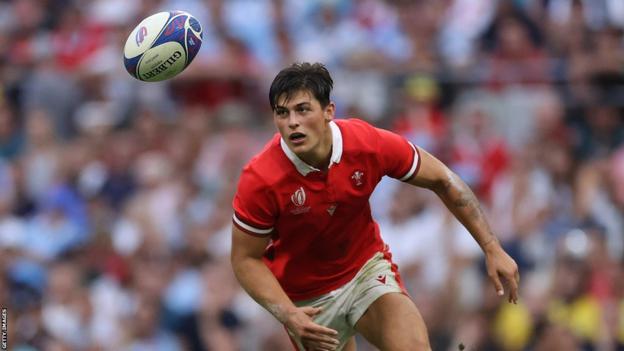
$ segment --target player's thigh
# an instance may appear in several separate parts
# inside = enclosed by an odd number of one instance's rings
[[[422,317],[415,305],[410,298],[403,294],[399,293],[388,293],[380,297],[371,305],[355,325],[355,329],[374,345],[383,351],[431,351],[430,347],[426,327]]]

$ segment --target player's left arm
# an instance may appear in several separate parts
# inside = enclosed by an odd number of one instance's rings
[[[488,275],[493,282],[499,296],[505,294],[499,276],[502,276],[507,282],[510,288],[509,302],[517,302],[519,279],[519,274],[517,264],[502,248],[498,240],[492,231],[476,196],[462,179],[443,163],[423,149],[419,148],[420,164],[416,173],[407,182],[415,186],[427,188],[435,192],[453,214],[469,231],[482,249],[485,255]]]

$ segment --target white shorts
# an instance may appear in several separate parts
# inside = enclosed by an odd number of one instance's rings
[[[341,287],[317,298],[296,302],[295,305],[299,307],[309,306],[323,309],[314,319],[315,323],[328,327],[337,331],[340,344],[337,350],[341,350],[355,333],[355,325],[371,304],[382,295],[395,292],[404,293],[404,289],[397,280],[397,275],[392,269],[392,263],[385,258],[383,253],[378,252],[363,266],[353,279]],[[300,341],[295,339],[292,333],[288,331],[293,342],[300,351],[305,350]]]

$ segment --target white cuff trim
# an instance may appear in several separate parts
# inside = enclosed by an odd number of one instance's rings
[[[253,227],[241,221],[241,220],[237,218],[236,214],[234,214],[233,217],[234,222],[238,225],[244,229],[257,234],[264,235],[270,234],[273,230],[273,228],[265,229],[261,229]]]
[[[400,178],[400,181],[405,181],[412,177],[414,173],[417,168],[419,161],[419,155],[415,147],[412,143],[408,141],[408,143],[412,148],[414,152],[414,159],[411,167],[407,174]]]

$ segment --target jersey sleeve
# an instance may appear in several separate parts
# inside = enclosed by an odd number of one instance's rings
[[[258,176],[247,170],[244,170],[241,176],[233,202],[233,224],[244,232],[251,235],[263,237],[270,235],[273,231],[276,215],[276,206],[272,198],[269,188]]]
[[[383,172],[383,174],[402,181],[406,181],[418,172],[420,164],[420,155],[417,147],[399,135],[383,129],[375,128],[378,139],[378,152]]]

